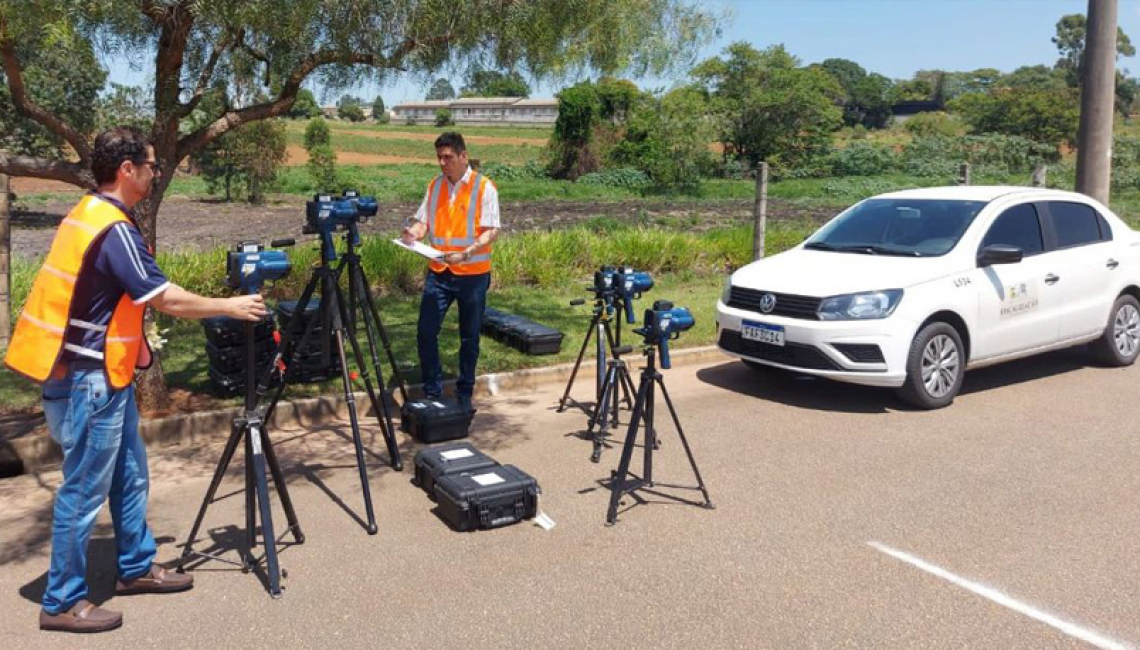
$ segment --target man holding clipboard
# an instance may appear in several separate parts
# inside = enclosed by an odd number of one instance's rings
[[[442,392],[442,371],[438,347],[438,337],[442,322],[452,302],[458,302],[460,335],[459,370],[456,392],[460,401],[469,405],[474,387],[476,366],[479,354],[480,331],[490,280],[492,242],[497,238],[500,222],[497,188],[489,179],[470,168],[464,140],[458,132],[444,132],[435,141],[437,159],[442,173],[430,182],[422,204],[401,235],[401,241],[408,246],[421,239],[443,254],[430,262],[421,300],[417,334],[417,344],[424,391],[428,398],[439,398]]]

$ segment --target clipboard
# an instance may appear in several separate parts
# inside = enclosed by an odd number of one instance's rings
[[[415,241],[410,245],[404,243],[401,238],[396,238],[391,241],[403,249],[408,250],[434,261],[439,261],[444,257],[444,253],[419,241]]]

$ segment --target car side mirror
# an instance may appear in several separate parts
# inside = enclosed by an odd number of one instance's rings
[[[1023,250],[1017,247],[1009,245],[996,244],[984,247],[978,257],[978,265],[982,267],[1000,264],[1013,264],[1022,261],[1024,255]]]

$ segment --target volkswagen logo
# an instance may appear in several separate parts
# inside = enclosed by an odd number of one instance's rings
[[[761,296],[759,304],[760,311],[764,313],[770,313],[776,308],[776,297],[770,293],[766,293]]]

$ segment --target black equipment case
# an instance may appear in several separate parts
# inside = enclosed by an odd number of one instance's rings
[[[201,320],[205,332],[207,341],[217,347],[245,346],[244,321],[224,316],[215,316]],[[274,330],[274,319],[269,316],[254,324],[254,339],[260,341],[272,337]]]
[[[436,481],[434,489],[440,515],[457,531],[467,531],[479,528],[488,529],[515,523],[535,516],[540,489],[535,479],[512,465],[504,465],[499,467],[442,475]]]
[[[467,443],[454,443],[424,449],[418,452],[414,459],[414,475],[416,483],[434,500],[435,496],[434,486],[439,477],[457,473],[474,471],[497,467],[498,462],[482,453]]]
[[[485,335],[529,355],[555,354],[559,352],[564,335],[558,330],[542,325],[524,317],[510,314],[487,307],[480,331]]]
[[[456,399],[426,399],[410,401],[401,408],[401,429],[410,434],[419,442],[430,443],[463,438],[467,437],[475,409],[462,406]]]

